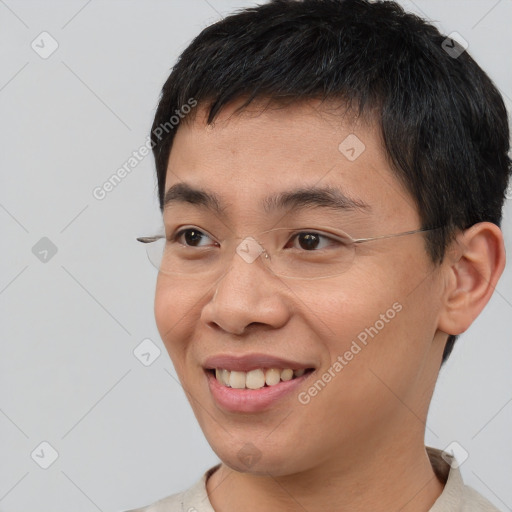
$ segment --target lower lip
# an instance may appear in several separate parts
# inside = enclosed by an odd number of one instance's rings
[[[206,372],[210,391],[214,399],[221,408],[231,412],[235,412],[250,413],[259,412],[268,408],[275,403],[293,393],[313,372],[309,372],[300,377],[287,381],[282,381],[276,385],[263,387],[255,390],[247,389],[238,389],[225,386],[219,383],[214,375],[210,372]]]

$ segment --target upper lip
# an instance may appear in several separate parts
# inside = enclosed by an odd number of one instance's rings
[[[231,371],[242,371],[247,372],[255,369],[262,368],[291,369],[303,369],[314,368],[312,364],[307,364],[266,354],[255,353],[241,356],[235,356],[231,354],[220,354],[209,357],[204,361],[203,367],[208,370],[211,369],[225,369]]]

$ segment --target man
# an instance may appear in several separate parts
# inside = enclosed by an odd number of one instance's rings
[[[277,0],[227,17],[204,30],[183,53],[164,86],[151,133],[166,236],[144,238],[159,269],[154,309],[158,329],[204,434],[221,461],[188,490],[138,511],[326,510],[417,511],[489,511],[497,509],[463,482],[449,455],[424,446],[425,421],[440,366],[450,354],[457,336],[467,329],[489,301],[505,264],[500,214],[510,174],[508,121],[504,104],[493,83],[455,40],[447,40],[433,27],[391,2],[356,0]]]

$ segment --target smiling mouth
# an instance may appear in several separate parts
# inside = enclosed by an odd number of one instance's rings
[[[303,376],[314,371],[313,368],[302,369],[278,368],[259,368],[251,370],[247,372],[241,371],[231,371],[221,368],[209,369],[206,371],[215,376],[217,382],[227,388],[242,389],[248,389],[252,390],[275,386],[281,382],[289,381]]]

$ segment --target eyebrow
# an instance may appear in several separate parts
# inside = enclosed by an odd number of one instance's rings
[[[358,210],[371,211],[371,206],[361,200],[348,197],[338,187],[324,186],[316,187],[298,188],[271,196],[267,196],[262,203],[263,208],[266,213],[271,213],[272,211],[288,209],[292,211],[315,207],[325,208],[340,211]],[[163,206],[164,209],[173,203],[188,203],[211,210],[221,216],[225,216],[226,205],[222,201],[215,193],[193,187],[185,183],[179,183],[170,187],[165,194]]]

